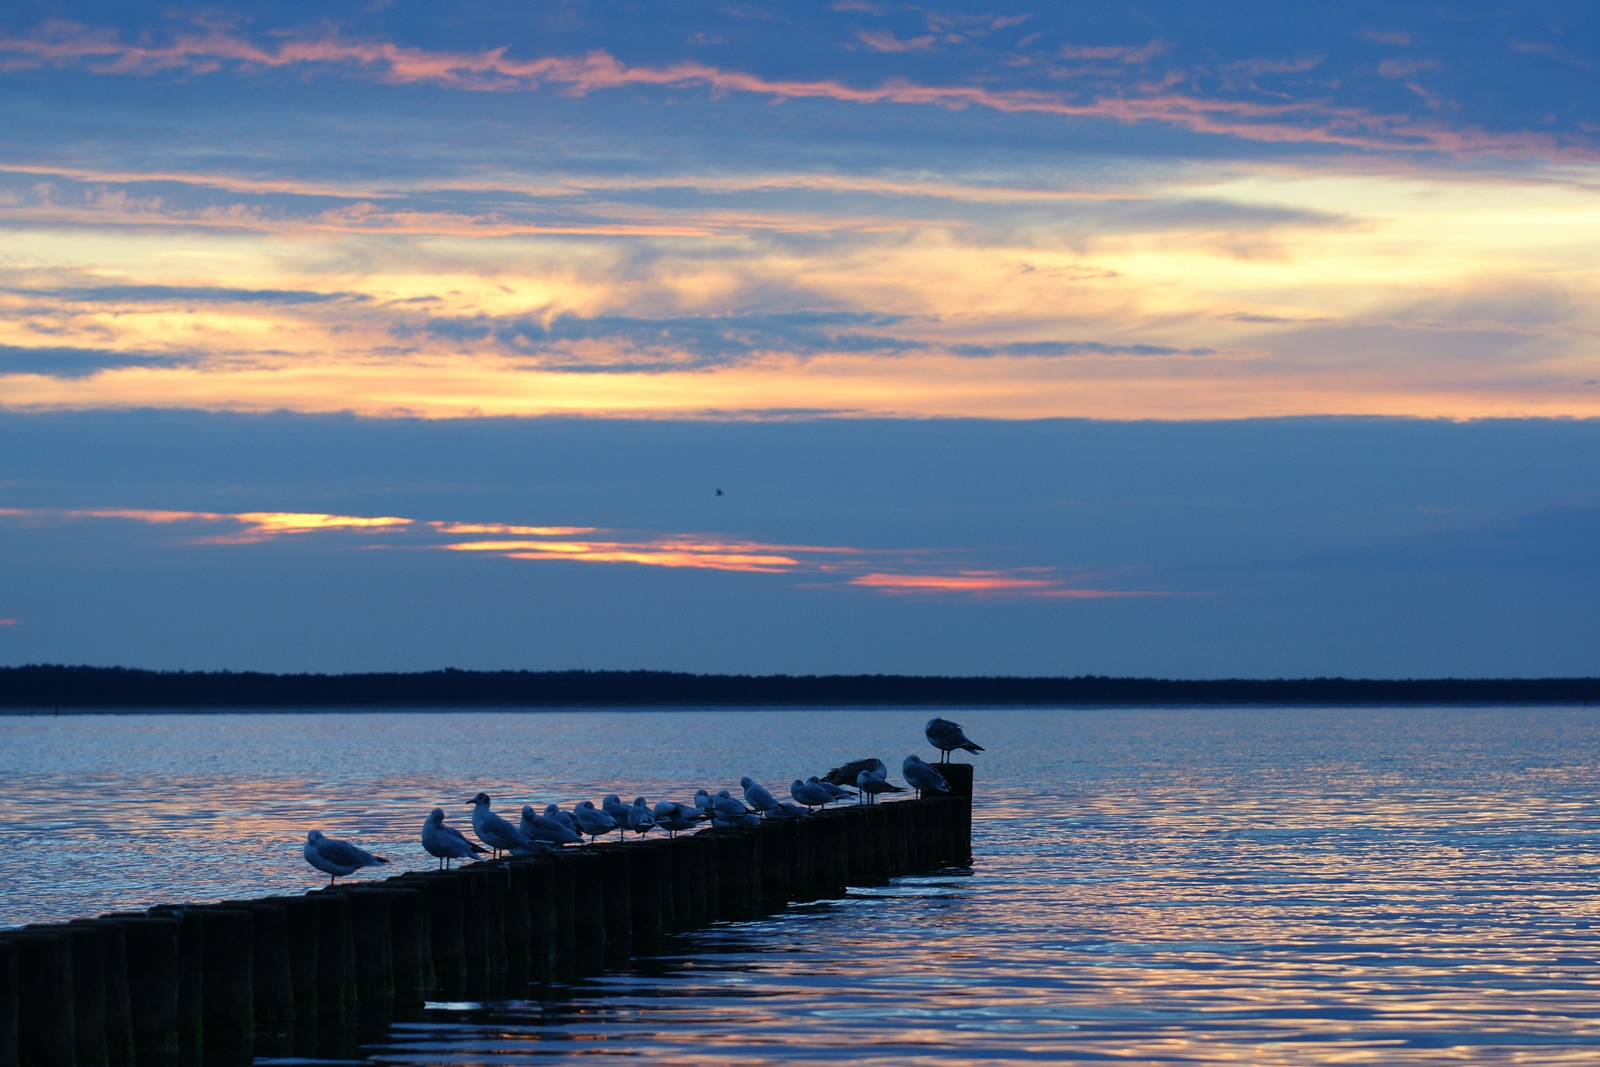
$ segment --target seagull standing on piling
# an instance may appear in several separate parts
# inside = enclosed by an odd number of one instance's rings
[[[701,788],[696,791],[694,798],[694,805],[708,817],[714,817],[715,813],[713,799],[706,789]]]
[[[618,795],[612,794],[604,798],[601,805],[601,810],[619,825],[626,825],[630,807],[620,801]]]
[[[729,790],[724,789],[719,791],[711,800],[715,824],[727,826],[743,826],[758,825],[760,821],[759,816],[746,807],[742,802],[732,796]]]
[[[951,792],[950,786],[941,773],[933,766],[928,764],[917,755],[913,754],[907,756],[903,763],[902,772],[907,783],[916,789],[920,800],[924,791],[938,792],[947,794]]]
[[[576,835],[576,840],[581,841],[582,834],[571,815],[561,810],[558,805],[552,803],[547,806],[544,812],[544,817],[559,823]]]
[[[340,876],[347,876],[364,867],[390,863],[387,858],[374,855],[345,841],[328,838],[319,830],[313,830],[308,833],[303,852],[305,860],[316,869],[330,875],[330,886]]]
[[[925,727],[925,735],[930,744],[942,753],[941,763],[948,762],[949,754],[955,750],[965,750],[972,753],[978,753],[985,750],[966,737],[961,726],[955,722],[938,717],[929,720]]]
[[[449,860],[470,858],[474,853],[488,853],[486,849],[469,841],[459,830],[445,825],[443,809],[435,807],[425,821],[421,835],[421,841],[426,852],[440,860],[439,867],[448,869]]]
[[[806,784],[819,786],[832,794],[836,800],[842,800],[846,798],[859,796],[856,792],[839,785],[824,781],[813,775],[806,779]]]
[[[905,789],[888,782],[885,777],[875,774],[868,770],[862,770],[859,774],[856,783],[862,794],[866,796],[868,803],[875,803],[876,795],[887,792],[901,792]]]
[[[601,835],[608,833],[618,828],[618,823],[610,816],[594,807],[592,801],[585,800],[579,803],[572,812],[572,817],[581,831],[590,836],[591,844]]]
[[[627,828],[633,830],[638,836],[642,837],[657,826],[655,817],[645,798],[641,796],[636,798],[632,806],[628,809],[627,822]]]
[[[476,835],[497,854],[502,851],[510,851],[527,846],[531,841],[516,827],[490,809],[491,799],[486,793],[480,792],[466,804],[473,807],[472,824]]]
[[[560,821],[535,813],[531,805],[523,805],[519,830],[532,841],[559,847],[564,844],[581,843],[581,838],[574,829]]]
[[[777,809],[779,805],[775,798],[763,787],[751,778],[747,776],[741,778],[740,783],[744,791],[745,801],[756,811],[764,813]]]
[[[854,761],[830,770],[821,778],[824,783],[842,786],[850,786],[855,785],[860,774],[864,770],[869,771],[879,778],[887,778],[887,767],[881,759],[869,758]]]
[[[675,837],[675,833],[694,829],[696,823],[706,817],[704,813],[697,809],[691,809],[675,802],[663,801],[655,805],[653,810],[657,827],[668,830],[669,838]]]
[[[790,789],[792,798],[809,809],[820,806],[825,808],[827,804],[836,802],[837,798],[832,792],[818,784],[808,783],[796,778],[792,783]]]

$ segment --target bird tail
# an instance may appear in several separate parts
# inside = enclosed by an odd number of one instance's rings
[[[469,844],[473,852],[479,854],[485,854],[489,852],[489,850],[476,844]]]
[[[387,864],[391,862],[387,857],[379,856],[374,856],[374,858],[378,863],[383,864]]]

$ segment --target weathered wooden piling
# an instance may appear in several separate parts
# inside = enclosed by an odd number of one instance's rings
[[[629,861],[627,856],[616,847],[610,845],[596,851],[602,862],[603,892],[604,958],[607,965],[615,966],[626,962],[632,955],[632,893]]]
[[[254,1038],[253,984],[254,968],[254,918],[249,910],[203,906],[189,909],[188,915],[199,917],[204,934],[203,1049],[209,1062],[248,1062],[253,1058]]]
[[[571,849],[569,861],[573,867],[574,905],[574,971],[579,976],[597,975],[604,970],[606,934],[605,861],[598,855]]]
[[[631,900],[632,904],[631,925],[632,941],[635,954],[648,954],[659,949],[664,934],[662,904],[663,865],[660,851],[647,846],[631,847],[619,846],[629,860]]]
[[[533,864],[520,861],[506,864],[504,884],[504,937],[508,975],[524,981],[530,973],[532,965],[531,950],[531,916],[529,910],[529,893]]]
[[[548,981],[555,972],[558,936],[555,903],[555,885],[554,864],[536,862],[529,867],[530,966],[531,976],[538,981]]]
[[[8,941],[0,940],[0,1067],[17,1067],[18,1017],[17,995],[18,989],[17,963],[15,946]]]
[[[122,933],[127,964],[130,1025],[134,1047],[134,1062],[141,1067],[156,1067],[175,1061],[179,1053],[178,1012],[180,977],[179,921],[174,918],[124,915],[104,918],[118,926]]]
[[[176,1024],[180,1052],[197,1053],[202,1046],[203,1032],[204,959],[205,953],[202,920],[192,909],[180,906],[159,906],[149,909],[148,914],[170,916],[178,921],[178,951],[179,955]]]
[[[298,1029],[315,1029],[318,1003],[317,986],[320,929],[320,904],[315,898],[307,896],[274,896],[259,902],[267,906],[282,908],[284,913],[284,945],[292,1007],[292,1023]],[[258,1016],[258,1026],[265,1030],[269,1024]],[[277,1017],[280,1009],[274,1006],[269,1009],[272,1017]],[[277,978],[269,981],[276,985]]]
[[[720,921],[743,921],[809,901],[844,896],[848,887],[882,885],[894,876],[971,863],[972,767],[963,763],[941,766],[952,793],[837,807],[803,819],[772,818],[753,826],[563,850],[537,858],[474,863],[453,871],[415,872],[386,880],[321,887],[306,894],[200,905],[166,905],[141,913],[0,932],[0,1067],[173,1067],[203,1062],[209,1067],[247,1062],[253,1054],[347,1057],[355,1054],[357,1010],[364,1028],[387,1026],[398,1010],[411,1010],[431,995],[496,994],[507,984],[594,973],[660,949],[666,936]]]
[[[355,948],[350,903],[346,895],[322,889],[309,894],[318,904],[317,1001],[318,1024],[323,1027],[336,1026],[347,1015],[353,1017],[358,1004],[356,980]]]
[[[8,931],[3,936],[14,948],[19,979],[17,994],[19,1020],[17,1054],[20,1067],[75,1067],[77,1036],[75,1026],[71,939],[62,927],[40,929]]]

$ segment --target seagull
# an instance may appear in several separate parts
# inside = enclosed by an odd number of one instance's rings
[[[544,812],[544,817],[560,823],[575,834],[581,839],[581,834],[572,816],[561,810],[557,804],[548,804]]]
[[[605,797],[601,805],[601,810],[619,825],[626,825],[629,810],[629,806],[621,802],[617,794],[612,794]]]
[[[581,832],[590,836],[592,844],[599,836],[617,829],[618,823],[605,813],[595,808],[592,802],[586,800],[579,803],[572,812],[572,816]]]
[[[832,769],[823,776],[823,782],[841,786],[855,786],[860,773],[864,770],[869,771],[878,777],[887,777],[887,767],[881,759],[872,758],[853,761],[837,768]]]
[[[444,813],[442,809],[435,807],[425,821],[420,838],[426,852],[439,859],[441,868],[447,868],[450,860],[470,858],[474,853],[487,853],[486,849],[469,841],[461,832],[444,824]]]
[[[925,735],[930,744],[942,753],[941,763],[948,761],[950,752],[960,749],[973,753],[981,752],[985,750],[967,738],[960,724],[938,717],[929,720],[925,727]]]
[[[874,803],[876,795],[886,792],[900,792],[905,790],[888,782],[885,777],[874,774],[867,770],[863,770],[859,774],[856,783],[858,787],[868,798],[868,803]]]
[[[645,798],[641,796],[637,798],[628,811],[626,826],[641,837],[657,827],[656,819]]]
[[[694,798],[694,804],[699,810],[709,817],[714,815],[713,798],[705,789],[701,788],[696,791]]]
[[[807,817],[812,813],[789,802],[779,802],[776,806],[768,811],[768,815],[775,818],[786,819],[803,818]]]
[[[828,791],[838,800],[858,796],[856,792],[838,785],[820,780],[816,775],[806,778],[806,784],[819,786]]]
[[[330,875],[330,886],[340,876],[347,876],[364,867],[390,863],[387,858],[371,854],[345,841],[328,838],[319,830],[313,830],[308,833],[303,852],[307,862],[317,869]]]
[[[532,841],[558,846],[565,844],[581,842],[581,836],[564,822],[535,813],[531,805],[523,805],[519,830]]]
[[[529,839],[513,825],[490,810],[491,797],[480,791],[467,805],[474,808],[471,819],[475,833],[481,841],[497,853],[521,848],[529,844]]]
[[[759,812],[765,812],[770,811],[778,807],[778,803],[769,792],[747,775],[739,780],[743,788],[745,801],[753,808]]]
[[[755,814],[740,801],[732,797],[729,790],[723,789],[711,800],[715,818],[739,825],[750,825],[739,821]]]
[[[669,838],[674,837],[676,832],[692,830],[697,822],[702,821],[706,818],[706,814],[697,808],[691,809],[675,802],[663,801],[654,805],[654,814],[657,826],[669,831]]]
[[[948,783],[940,772],[933,766],[928,764],[917,755],[913,754],[907,756],[903,763],[902,772],[907,783],[916,789],[920,800],[923,791],[931,791],[948,794],[951,790]]]
[[[790,793],[794,800],[810,808],[820,806],[825,808],[827,804],[836,802],[838,798],[829,790],[819,784],[809,783],[796,778],[791,784]]]

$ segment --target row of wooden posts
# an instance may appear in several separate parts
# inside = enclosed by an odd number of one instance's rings
[[[539,859],[476,863],[450,872],[424,871],[312,890],[304,895],[157,907],[88,920],[0,931],[0,1067],[153,1067],[249,1063],[255,1055],[349,1056],[360,1038],[381,1037],[392,1020],[417,1016],[426,999],[479,999],[529,995],[538,985],[591,975],[661,951],[666,937],[718,922],[751,920],[795,904],[843,896],[849,887],[882,885],[895,876],[971,864],[971,765],[951,764],[945,771],[955,795],[832,809],[807,819],[765,820],[760,826],[561,850]]]

